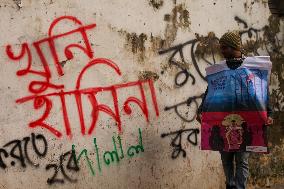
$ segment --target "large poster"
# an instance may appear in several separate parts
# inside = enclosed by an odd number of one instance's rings
[[[203,107],[201,131],[201,149],[206,150],[231,151],[244,151],[267,152],[267,135],[265,122],[267,118],[268,90],[268,81],[272,64],[267,56],[263,57],[250,57],[246,58],[241,66],[235,70],[231,70],[226,66],[226,62],[224,61],[219,64],[214,65],[206,69],[208,85],[208,93],[204,100]]]

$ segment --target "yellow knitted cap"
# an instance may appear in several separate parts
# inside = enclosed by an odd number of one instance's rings
[[[222,44],[226,45],[233,48],[237,50],[241,50],[241,38],[239,32],[235,31],[231,31],[227,32],[220,38],[219,43]]]

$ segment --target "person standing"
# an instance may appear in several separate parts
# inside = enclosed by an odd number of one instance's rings
[[[240,149],[246,147],[243,141],[250,141],[248,136],[250,131],[247,128],[247,122],[240,115],[236,114],[234,108],[243,111],[254,109],[256,108],[251,106],[262,106],[258,104],[256,105],[250,102],[246,103],[238,103],[237,108],[224,98],[221,98],[222,95],[227,95],[229,93],[219,95],[224,91],[225,92],[225,86],[232,85],[227,81],[228,77],[222,76],[215,80],[210,81],[215,90],[218,90],[218,94],[213,98],[212,97],[216,91],[212,92],[210,88],[207,88],[203,97],[202,102],[197,111],[197,121],[203,124],[203,113],[204,109],[214,109],[214,112],[222,112],[231,111],[231,113],[221,119],[225,119],[220,122],[220,126],[214,125],[211,130],[211,134],[208,145],[211,146],[211,150],[216,150],[220,151],[222,164],[226,178],[226,189],[245,189],[249,173],[249,166],[248,162],[249,156],[247,149]],[[219,41],[221,52],[225,59],[222,63],[210,69],[217,73],[216,69],[228,71],[232,74],[238,74],[236,70],[245,69],[247,67],[243,64],[247,59],[242,52],[241,39],[240,34],[236,31],[230,31],[221,36],[220,41]],[[267,114],[259,116],[265,118],[264,123],[265,127],[272,124],[273,120],[271,116],[272,112],[268,102],[268,85],[267,87],[267,103],[265,107]],[[253,74],[248,74],[246,82],[248,99],[252,98],[249,93],[250,81],[252,81]],[[214,104],[210,106],[213,101],[218,101],[219,107]],[[237,91],[232,91],[233,95],[235,95],[237,100]],[[220,137],[221,129],[223,127],[223,137]],[[251,89],[255,92],[253,96],[257,96],[257,90]],[[212,98],[206,98],[210,92]],[[218,115],[210,116],[210,119],[215,116],[218,120]],[[229,88],[234,88],[236,84],[234,84],[234,87],[229,86]],[[243,98],[242,93],[240,98]],[[253,58],[249,60],[255,60]]]

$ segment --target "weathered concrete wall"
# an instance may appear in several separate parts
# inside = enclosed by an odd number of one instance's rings
[[[243,42],[248,53],[268,55],[272,56],[273,66],[271,81],[271,97],[276,114],[274,127],[270,128],[271,155],[253,155],[250,183],[251,187],[262,186],[270,182],[283,182],[283,123],[284,91],[283,20],[270,15],[267,1],[263,0],[224,1],[220,0],[172,0],[142,0],[138,1],[128,0],[121,1],[113,0],[98,1],[94,0],[12,0],[0,0],[0,37],[1,45],[0,58],[1,62],[0,103],[1,107],[0,120],[1,129],[0,146],[0,188],[175,188],[208,189],[224,188],[224,177],[218,152],[200,151],[200,126],[195,119],[196,110],[206,86],[204,75],[205,67],[221,59],[217,44],[220,36],[229,29],[241,30]],[[72,145],[76,152],[77,166],[71,153]],[[117,155],[111,151],[117,151]]]

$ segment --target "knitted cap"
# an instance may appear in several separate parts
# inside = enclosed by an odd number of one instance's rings
[[[219,43],[233,48],[237,50],[241,50],[241,39],[240,34],[236,31],[231,31],[227,32],[220,38]]]

